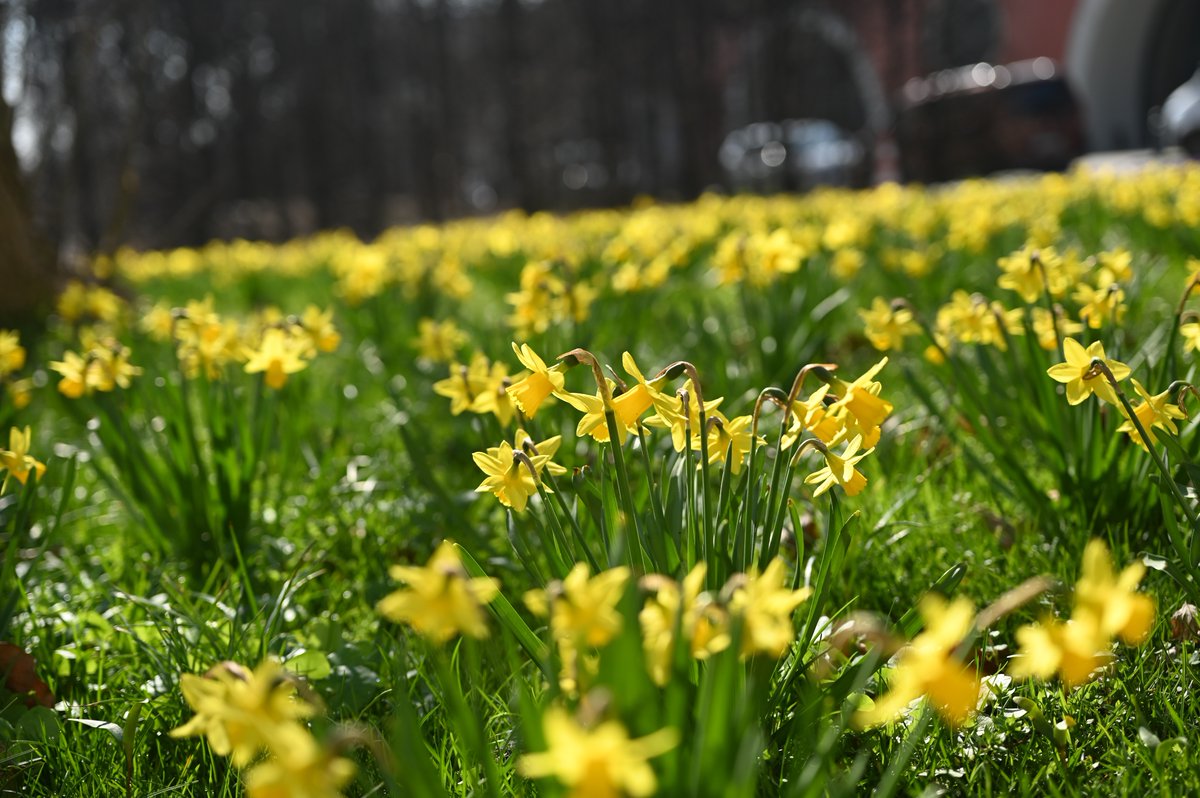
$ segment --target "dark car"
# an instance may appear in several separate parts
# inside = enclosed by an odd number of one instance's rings
[[[909,181],[932,182],[958,179],[1008,170],[1063,170],[1086,149],[1078,105],[1070,87],[1058,67],[1050,59],[1040,58],[1003,65],[978,64],[940,72],[928,77],[910,80],[905,86],[895,127],[903,177]]]

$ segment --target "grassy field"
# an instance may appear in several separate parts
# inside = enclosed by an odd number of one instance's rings
[[[634,795],[1200,794],[1192,727],[1200,720],[1196,683],[1200,557],[1196,367],[1200,323],[1200,169],[1172,167],[1119,176],[1089,173],[788,197],[720,197],[566,216],[519,215],[392,230],[369,244],[341,231],[280,245],[238,241],[165,252],[118,251],[66,286],[44,328],[0,331],[0,642],[7,680],[0,688],[0,790],[39,796]]]

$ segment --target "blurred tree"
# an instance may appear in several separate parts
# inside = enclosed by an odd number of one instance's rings
[[[339,0],[5,0],[1,43],[22,74],[7,91],[23,127],[17,154],[29,192],[16,202],[65,256],[131,243],[138,246],[197,245],[212,237],[286,237],[343,225],[369,237],[392,223],[487,213],[515,206],[529,211],[623,204],[641,193],[682,200],[722,181],[716,153],[726,133],[751,122],[824,115],[851,127],[862,124],[861,104],[841,50],[825,45],[800,23],[806,8],[830,16],[883,16],[882,0],[755,0]]]

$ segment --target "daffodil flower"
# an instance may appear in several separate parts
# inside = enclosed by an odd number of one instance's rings
[[[849,496],[858,495],[867,483],[867,478],[854,466],[873,451],[872,447],[858,454],[863,442],[861,435],[850,440],[840,457],[826,449],[823,453],[827,465],[805,478],[805,484],[818,484],[813,494],[814,498],[820,495],[836,485],[840,485]]]
[[[639,613],[639,620],[650,673],[656,684],[664,687],[668,682],[675,651],[676,633],[680,634],[688,643],[688,649],[694,658],[702,660],[727,648],[731,642],[728,612],[703,590],[707,567],[702,561],[694,566],[680,584],[666,577],[652,575],[643,579],[643,586],[649,586],[654,592]]]
[[[26,360],[26,350],[19,344],[19,336],[16,331],[0,329],[0,379],[22,368]]]
[[[4,483],[0,483],[0,494],[7,486],[9,478],[15,479],[23,485],[27,482],[30,473],[35,473],[39,482],[46,470],[46,466],[28,453],[31,440],[30,426],[26,426],[23,431],[15,427],[10,428],[9,449],[0,449],[0,468],[8,471]]]
[[[492,492],[502,504],[511,508],[518,512],[523,512],[527,505],[529,497],[537,493],[539,484],[535,479],[535,475],[519,459],[514,457],[514,448],[506,442],[502,442],[499,447],[490,448],[487,452],[475,452],[472,456],[475,463],[488,477],[476,488],[476,492]],[[530,457],[530,461],[534,463],[535,472],[538,466],[538,459]]]
[[[795,639],[796,634],[792,619],[795,609],[811,595],[811,588],[792,589],[787,583],[786,567],[782,558],[775,558],[760,575],[756,570],[747,574],[743,583],[733,591],[729,604],[730,613],[741,616],[742,624],[741,655],[746,656],[762,653],[776,657],[782,656]]]
[[[647,381],[629,352],[624,352],[622,359],[623,367],[628,374],[636,379],[636,383],[623,393],[612,400],[612,407],[619,421],[627,426],[635,427],[640,416],[657,402],[666,402],[668,398],[660,389],[663,380]]]
[[[909,704],[926,695],[939,713],[951,723],[962,723],[977,706],[981,683],[976,673],[957,659],[955,651],[974,624],[975,611],[970,601],[960,597],[950,603],[931,593],[920,602],[920,611],[925,623],[925,630],[910,642],[900,655],[897,665],[889,680],[889,691],[875,700],[873,706],[856,713],[856,722],[866,728],[896,720],[904,713]]]
[[[751,447],[753,417],[749,415],[739,416],[729,420],[719,411],[714,410],[710,416],[708,439],[708,462],[712,464],[724,461],[728,454],[731,458],[729,462],[730,471],[734,475],[740,474],[745,458]],[[759,435],[758,444],[765,445],[766,441]],[[699,449],[698,436],[697,441],[692,447]]]
[[[894,309],[889,302],[880,297],[874,297],[870,309],[859,309],[858,314],[865,324],[865,334],[870,342],[877,350],[884,351],[902,348],[904,339],[920,332],[920,328],[917,324],[910,309],[906,308]]]
[[[287,796],[310,798],[342,798],[341,789],[353,779],[356,770],[353,762],[337,755],[318,744],[307,730],[296,724],[277,730],[271,741],[272,756],[248,769],[245,774],[246,798],[280,798]]]
[[[499,593],[499,584],[490,577],[471,577],[466,573],[453,543],[444,540],[425,566],[393,566],[389,572],[392,578],[404,583],[405,587],[390,594],[378,602],[377,610],[389,620],[406,624],[423,636],[440,645],[458,634],[484,639],[488,633],[484,609]]]
[[[271,328],[264,332],[261,341],[257,347],[247,347],[245,353],[248,358],[244,368],[246,373],[265,373],[265,381],[268,386],[277,390],[284,386],[289,375],[303,370],[308,365],[303,358],[305,343],[289,333],[277,328]]]
[[[582,437],[588,434],[598,442],[609,442],[610,434],[606,419],[606,411],[603,396],[599,391],[594,395],[570,392],[558,395],[563,401],[584,414],[578,423],[576,429],[576,437]],[[619,444],[623,444],[628,434],[637,432],[638,427],[636,417],[632,425],[625,424],[618,420],[617,427]],[[615,382],[606,379],[609,392],[615,390]]]
[[[1130,376],[1131,370],[1126,364],[1107,358],[1102,342],[1096,341],[1085,348],[1076,340],[1068,337],[1063,340],[1063,350],[1066,361],[1050,367],[1046,372],[1053,380],[1066,384],[1066,393],[1069,404],[1078,405],[1094,393],[1101,399],[1112,404],[1118,404],[1116,393],[1104,375],[1093,369],[1094,360],[1104,363],[1118,382]]]
[[[1179,434],[1175,420],[1188,417],[1180,407],[1167,401],[1171,391],[1165,391],[1152,396],[1137,379],[1133,379],[1132,382],[1137,393],[1144,400],[1134,408],[1134,414],[1152,442],[1156,441],[1154,427],[1167,430],[1173,434]],[[1122,425],[1117,428],[1117,432],[1126,432],[1133,441],[1144,449],[1148,448],[1132,419],[1127,418]]]
[[[557,364],[553,367],[547,367],[543,359],[527,344],[517,345],[514,341],[511,346],[518,359],[531,373],[507,388],[507,393],[526,417],[533,418],[540,407],[550,396],[564,390],[565,380],[564,373],[565,364]]]
[[[295,683],[275,660],[265,660],[252,673],[235,663],[223,663],[202,676],[183,674],[179,680],[183,696],[196,713],[187,723],[170,731],[171,737],[205,736],[215,754],[231,757],[235,765],[244,766],[272,743],[279,731],[313,714],[313,706],[298,697]]]
[[[624,795],[640,798],[652,795],[657,787],[657,781],[648,760],[669,751],[678,744],[679,734],[673,729],[663,729],[641,738],[631,739],[623,725],[613,720],[605,721],[592,728],[585,728],[561,707],[550,707],[543,716],[544,736],[550,746],[547,751],[523,755],[518,762],[518,771],[527,778],[554,778],[568,789],[568,798],[619,798]]]
[[[486,356],[477,352],[472,358],[469,364],[452,363],[449,368],[449,377],[436,382],[432,386],[435,393],[451,400],[450,415],[458,415],[471,409],[478,396],[486,390],[490,382],[489,362]]]
[[[1141,563],[1133,563],[1116,575],[1107,546],[1101,540],[1092,540],[1085,549],[1080,578],[1075,587],[1074,606],[1071,618],[1065,623],[1052,618],[1018,629],[1016,634],[1020,649],[1011,661],[1010,672],[1016,678],[1034,677],[1048,679],[1057,672],[1064,686],[1069,689],[1089,681],[1098,669],[1112,660],[1111,643],[1114,636],[1131,645],[1138,645],[1147,638],[1153,625],[1155,606],[1151,597],[1135,592],[1146,569]]]

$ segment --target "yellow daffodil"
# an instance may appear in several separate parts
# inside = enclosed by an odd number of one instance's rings
[[[19,344],[19,337],[16,331],[0,329],[0,378],[19,370],[25,365],[26,357],[26,350]]]
[[[882,387],[874,378],[888,362],[888,358],[884,357],[866,372],[850,384],[836,379],[830,389],[840,396],[833,408],[833,413],[843,409],[853,416],[861,427],[878,428],[893,410],[893,404],[878,397]]]
[[[1066,384],[1066,396],[1070,405],[1080,404],[1093,393],[1101,399],[1112,404],[1119,404],[1114,390],[1104,375],[1093,371],[1093,361],[1102,361],[1111,372],[1115,380],[1122,381],[1132,372],[1126,364],[1107,358],[1102,342],[1096,341],[1085,348],[1073,338],[1064,338],[1063,349],[1066,361],[1048,368],[1047,374],[1055,381]]]
[[[713,410],[710,416],[708,439],[708,460],[710,464],[722,462],[729,456],[729,467],[732,475],[738,475],[743,467],[746,456],[751,448],[753,416],[745,415],[728,419],[718,410]],[[759,445],[765,445],[765,439],[760,436],[756,439]],[[693,449],[700,449],[698,438]]]
[[[796,639],[792,618],[795,609],[811,595],[811,588],[791,589],[787,584],[787,568],[782,558],[775,558],[761,574],[753,571],[746,575],[743,583],[734,590],[729,602],[730,612],[741,617],[742,623],[741,655],[748,656],[760,653],[775,657],[781,656]]]
[[[663,394],[656,395],[654,403],[655,413],[645,421],[646,426],[670,428],[672,440],[675,451],[681,452],[690,445],[695,449],[699,449],[700,408],[695,398],[696,394],[690,377],[680,389],[690,397],[685,414],[682,397]],[[704,402],[705,419],[713,417],[723,401],[722,396]]]
[[[280,728],[273,736],[271,743],[272,756],[248,769],[244,777],[247,798],[342,798],[341,789],[353,779],[356,769],[353,762],[318,745],[309,732],[297,724]]]
[[[677,632],[683,637],[692,656],[700,661],[725,649],[731,644],[728,614],[703,588],[708,566],[704,563],[697,563],[680,584],[663,576],[652,575],[645,578],[642,582],[654,592],[638,615],[650,674],[657,685],[664,686],[668,682],[675,649]]]
[[[576,691],[582,678],[581,660],[586,650],[606,646],[622,630],[623,618],[617,607],[629,577],[629,569],[624,567],[613,568],[589,578],[589,567],[583,563],[577,563],[562,582],[555,581],[544,590],[529,590],[524,597],[525,603],[535,615],[550,618],[550,630],[558,646],[563,668],[563,688]]]
[[[563,401],[584,414],[576,426],[576,437],[589,435],[599,442],[608,442],[610,438],[610,431],[607,425],[605,403],[602,395],[599,391],[594,395],[570,392],[559,395]],[[618,433],[618,443],[623,444],[629,434],[637,432],[638,424],[636,418],[632,425],[623,424],[618,420],[616,425]],[[615,390],[615,383],[611,380],[606,379],[609,392]]]
[[[1200,350],[1200,322],[1194,321],[1182,324],[1178,330],[1184,342],[1184,351],[1188,352]]]
[[[46,470],[46,466],[29,454],[29,446],[32,441],[30,427],[26,426],[23,431],[15,427],[10,428],[9,449],[0,449],[0,468],[7,472],[4,482],[0,484],[0,494],[6,489],[10,478],[15,479],[22,485],[26,484],[30,473],[34,473],[40,482]]]
[[[1138,421],[1149,437],[1152,443],[1157,441],[1154,431],[1155,427],[1167,430],[1173,434],[1179,434],[1175,420],[1188,418],[1179,406],[1168,401],[1170,391],[1164,391],[1156,395],[1151,395],[1137,379],[1131,379],[1135,389],[1143,401],[1134,408],[1134,413]],[[1135,443],[1145,449],[1149,449],[1132,420],[1127,418],[1117,429],[1118,432],[1126,432]]]
[[[50,362],[49,369],[63,376],[57,386],[60,393],[69,398],[75,399],[83,396],[91,390],[88,377],[89,367],[88,361],[77,353],[68,350],[64,352],[63,360]]]
[[[856,464],[873,452],[873,447],[858,454],[863,442],[860,434],[849,441],[841,456],[837,456],[827,449],[823,453],[827,465],[805,478],[805,484],[818,484],[813,493],[814,498],[821,495],[835,485],[840,485],[850,497],[861,492],[867,483],[866,477],[856,468]]]
[[[1132,254],[1128,249],[1119,248],[1114,250],[1099,253],[1097,260],[1099,267],[1097,278],[1098,287],[1105,288],[1115,283],[1128,283],[1133,279]]]
[[[666,381],[660,378],[652,382],[647,381],[629,352],[624,352],[622,358],[623,367],[628,374],[637,381],[623,393],[612,400],[612,407],[619,422],[627,426],[635,428],[641,415],[658,401],[666,403],[669,399],[661,392],[661,384]]]
[[[563,391],[565,383],[565,364],[557,364],[553,367],[547,367],[542,358],[527,344],[518,345],[513,341],[512,347],[518,359],[531,373],[506,388],[508,395],[527,418],[533,418],[543,402],[553,394]]]
[[[6,386],[6,391],[13,406],[17,410],[23,409],[29,405],[32,399],[32,393],[34,386],[34,382],[30,377],[9,382]]]
[[[473,412],[479,414],[493,413],[502,426],[507,426],[515,416],[516,407],[507,391],[508,387],[512,384],[506,364],[501,361],[494,361],[482,375],[481,389],[468,408]]]
[[[525,602],[536,615],[550,616],[552,631],[556,638],[567,638],[579,644],[595,647],[603,646],[612,640],[621,629],[622,618],[617,608],[630,572],[626,567],[613,568],[589,578],[589,567],[584,563],[577,563],[565,579],[544,590],[532,590],[525,594]]]
[[[244,766],[254,759],[263,749],[268,748],[279,733],[298,721],[313,714],[313,707],[298,697],[295,683],[275,660],[266,660],[252,672],[246,671],[242,666],[229,662],[216,666],[203,676],[184,674],[180,677],[180,686],[185,698],[196,714],[187,723],[170,731],[172,737],[205,735],[214,753],[231,757],[235,765]]]
[[[342,339],[332,321],[333,312],[332,308],[323,311],[315,305],[308,305],[300,318],[300,325],[306,335],[312,348],[320,352],[329,353],[335,351]]]
[[[530,497],[538,492],[541,470],[550,463],[551,454],[526,455],[533,466],[533,474],[521,458],[513,455],[520,451],[505,441],[497,447],[492,447],[484,452],[475,452],[472,456],[475,463],[487,476],[483,482],[476,488],[476,492],[492,492],[502,504],[520,512],[524,511]],[[557,450],[560,437],[555,438],[543,443],[551,453]],[[518,440],[523,442],[524,433],[519,432]],[[551,464],[552,468],[566,472],[561,467]],[[551,493],[549,486],[543,486],[543,490]]]
[[[1024,626],[1015,631],[1020,653],[1011,660],[1009,672],[1014,679],[1032,678],[1049,679],[1057,672],[1065,688],[1069,690],[1090,680],[1096,670],[1112,661],[1113,656],[1099,637],[1095,625],[1089,621],[1070,620],[1064,623],[1052,618],[1048,618],[1039,623]]]
[[[789,426],[782,439],[781,445],[784,450],[791,448],[806,431],[825,444],[830,445],[842,435],[844,427],[842,420],[830,408],[835,400],[825,401],[831,387],[827,384],[821,386],[806,399],[794,401],[791,408]]]
[[[858,313],[865,326],[865,334],[870,342],[877,350],[884,351],[902,348],[904,339],[920,332],[920,328],[914,319],[912,311],[907,308],[893,308],[890,303],[879,297],[875,297],[869,309],[860,309]]]
[[[1049,275],[1057,275],[1060,258],[1052,248],[1041,249],[1031,245],[1027,245],[1022,249],[998,260],[998,264],[1003,272],[998,281],[999,287],[1009,289],[1019,294],[1026,303],[1035,303],[1047,288]]]
[[[305,346],[304,342],[290,333],[278,328],[270,328],[265,331],[259,344],[255,347],[247,347],[245,353],[248,359],[244,368],[246,373],[265,373],[265,381],[268,386],[277,390],[282,388],[286,383],[289,375],[303,370],[308,364],[303,358]]]
[[[490,369],[487,357],[477,352],[472,358],[469,365],[454,363],[450,365],[448,377],[433,384],[434,392],[451,400],[450,415],[458,415],[472,408],[478,396],[486,390],[490,381]]]
[[[424,318],[418,321],[418,335],[414,343],[418,351],[419,356],[432,362],[448,362],[453,360],[459,350],[468,340],[467,335],[451,320],[439,322],[429,318]]]
[[[1119,637],[1128,645],[1137,645],[1145,641],[1153,625],[1155,605],[1151,597],[1135,592],[1145,572],[1145,565],[1135,561],[1116,575],[1108,548],[1102,540],[1092,540],[1085,549],[1081,575],[1075,587],[1075,615],[1095,617],[1100,632],[1105,635]]]
[[[1110,284],[1104,287],[1092,288],[1085,284],[1077,286],[1074,298],[1081,306],[1078,317],[1092,329],[1099,329],[1111,322],[1120,325],[1126,309],[1124,303],[1125,293],[1117,284]]]
[[[475,638],[485,638],[488,633],[484,609],[499,593],[498,583],[490,577],[471,578],[463,567],[454,544],[446,540],[438,548],[425,566],[393,566],[389,572],[393,578],[407,585],[380,600],[376,606],[380,614],[392,621],[408,625],[421,635],[440,645],[460,633]]]
[[[1099,540],[1092,540],[1085,549],[1081,576],[1075,587],[1074,606],[1071,618],[1065,623],[1052,618],[1020,628],[1016,634],[1020,649],[1011,662],[1010,673],[1016,678],[1051,678],[1056,672],[1065,687],[1069,689],[1089,681],[1098,669],[1112,661],[1111,640],[1117,636],[1129,645],[1138,645],[1146,639],[1153,625],[1155,606],[1151,597],[1135,592],[1146,568],[1140,563],[1134,563],[1116,575],[1106,544]]]
[[[554,778],[568,789],[568,798],[618,798],[625,796],[640,798],[654,794],[658,783],[648,761],[674,748],[678,743],[678,733],[673,729],[663,729],[641,738],[631,739],[623,725],[613,720],[605,721],[592,728],[582,726],[562,708],[552,707],[546,710],[543,719],[544,736],[550,748],[543,752],[525,754],[518,762],[518,772],[528,778]]]
[[[902,652],[889,680],[889,692],[875,699],[873,706],[858,712],[855,719],[860,726],[869,727],[894,721],[904,713],[909,704],[925,695],[945,719],[954,724],[964,722],[977,705],[981,683],[976,673],[955,657],[955,651],[974,625],[974,609],[970,601],[960,597],[949,603],[932,593],[921,600],[920,611],[925,623],[925,630],[910,642]]]
[[[1076,321],[1070,319],[1061,313],[1061,309],[1056,307],[1056,311],[1053,316],[1050,310],[1043,307],[1033,307],[1031,311],[1031,324],[1039,346],[1046,351],[1054,351],[1058,349],[1060,337],[1077,335],[1083,331],[1083,325]]]

